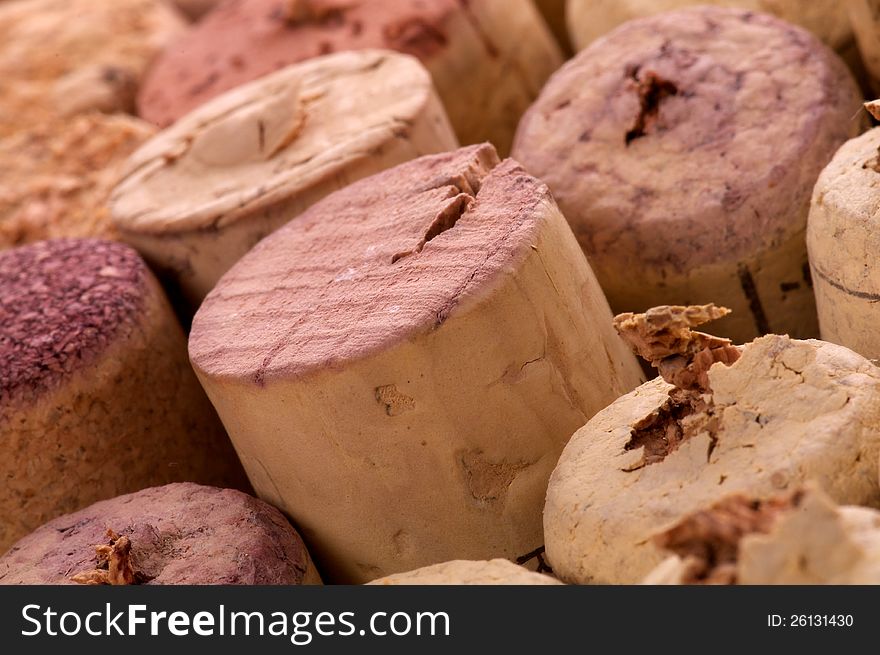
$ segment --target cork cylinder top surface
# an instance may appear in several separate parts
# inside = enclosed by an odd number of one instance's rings
[[[18,541],[0,560],[0,585],[31,584],[100,584],[108,565],[96,560],[96,546],[111,544],[108,530],[129,540],[132,579],[127,584],[190,585],[225,584],[266,585],[314,583],[319,581],[302,540],[280,512],[266,503],[238,491],[185,483],[178,483],[148,489],[96,503],[77,512],[56,518]]]
[[[544,512],[544,528],[549,565],[562,580],[573,582],[636,583],[665,557],[652,538],[694,511],[701,510],[732,494],[746,494],[760,499],[784,493],[811,480],[838,503],[880,506],[877,464],[880,453],[880,370],[864,358],[843,347],[815,340],[800,341],[770,334],[742,347],[740,359],[730,366],[717,362],[708,370],[709,392],[684,403],[678,389],[659,378],[624,396],[597,415],[570,439],[550,480]]]
[[[488,561],[475,561],[459,560],[442,563],[403,573],[395,574],[372,581],[371,585],[527,585],[557,585],[562,583],[549,576],[530,571],[508,560],[496,559]]]
[[[670,555],[645,578],[643,584],[741,584],[745,585],[846,584],[877,584],[880,580],[880,511],[867,507],[838,505],[812,484],[777,497],[761,499],[740,495],[725,498],[711,507],[698,510],[655,538]]]
[[[625,22],[633,19],[694,5],[710,5],[766,12],[807,29],[832,48],[840,50],[852,43],[853,33],[847,13],[847,3],[839,0],[611,0],[567,0],[567,19],[572,39],[578,49],[582,49],[598,38]]]
[[[500,164],[493,148],[485,145],[422,158],[360,181],[330,196],[256,246],[218,284],[196,314],[190,339],[190,356],[196,369],[211,377],[243,379],[262,386],[277,378],[298,378],[388,349],[419,333],[435,329],[467,298],[486,293],[502,273],[524,258],[539,227],[533,217],[535,208],[549,201],[549,191],[509,159]]]
[[[186,23],[178,11],[161,0],[22,0],[0,4],[0,77],[3,81],[3,92],[0,96],[0,137],[23,127],[93,108],[103,111],[133,111],[136,92],[144,71],[158,53],[173,39],[182,33]]]
[[[369,158],[399,138],[405,138],[410,127],[435,97],[430,77],[418,61],[408,56],[381,51],[339,53],[291,66],[221,96],[165,130],[135,153],[127,163],[120,183],[113,192],[112,209],[115,222],[123,232],[161,235],[224,228],[237,221],[268,209]],[[456,144],[446,122],[436,128],[449,134],[447,146]]]
[[[126,158],[156,132],[154,127],[133,117],[90,112],[62,121],[52,121],[17,132],[0,140],[0,231],[0,249],[12,247],[39,240],[63,237],[115,237],[108,205],[109,196]]]
[[[638,268],[661,274],[682,274],[693,267],[750,256],[803,230],[807,205],[815,178],[839,145],[858,129],[859,92],[843,63],[809,33],[768,15],[714,7],[697,7],[631,21],[587,48],[555,74],[520,125],[512,154],[530,171],[549,185],[604,284],[603,276],[638,254]]]
[[[57,239],[0,252],[0,418],[16,403],[33,401],[62,383],[71,372],[94,361],[112,344],[118,335],[132,329],[140,319],[147,288],[148,269],[134,250],[114,242],[84,239]]]

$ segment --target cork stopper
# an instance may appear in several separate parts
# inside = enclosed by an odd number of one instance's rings
[[[51,389],[74,370],[90,362],[109,346],[120,332],[135,325],[146,292],[147,268],[135,251],[119,243],[88,239],[60,239],[39,242],[23,247],[0,252],[0,406],[16,399],[32,399]]]

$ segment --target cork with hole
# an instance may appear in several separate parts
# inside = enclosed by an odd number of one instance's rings
[[[156,60],[138,97],[138,114],[162,127],[169,125],[214,96],[292,63],[335,52],[376,48],[399,51],[417,57],[430,72],[460,141],[467,144],[490,141],[506,155],[519,118],[535,98],[551,73],[563,63],[559,48],[531,0],[302,0],[233,0],[219,5]]]
[[[813,184],[838,147],[860,131],[860,94],[843,62],[806,31],[764,14],[714,7],[697,7],[631,21],[586,49],[555,74],[520,125],[512,153],[530,172],[547,182],[585,251],[615,311],[642,311],[654,305],[718,302],[734,312],[713,327],[740,343],[766,333],[786,333],[796,337],[815,337],[818,330],[805,244],[806,219]]]
[[[56,518],[18,541],[0,560],[0,585],[38,584],[131,585],[279,585],[320,584],[320,578],[299,535],[280,512],[266,503],[239,491],[186,483],[174,483],[100,501],[79,511]]]
[[[567,0],[567,19],[570,36],[577,50],[581,50],[620,25],[630,20],[696,5],[710,5],[769,13],[789,22],[808,29],[827,45],[839,52],[846,52],[853,44],[853,31],[847,13],[846,3],[838,0],[734,0]]]
[[[48,520],[106,498],[156,484],[186,480],[246,488],[246,480],[226,434],[187,362],[185,337],[159,285],[135,251],[122,244],[90,239],[55,239],[0,252],[0,477],[0,551]]]
[[[661,376],[622,397],[591,419],[568,443],[549,482],[544,513],[545,552],[555,575],[564,581],[578,583],[636,583],[668,555],[652,538],[690,515],[734,494],[763,499],[789,492],[811,480],[838,503],[879,506],[878,461],[880,454],[880,370],[863,357],[841,346],[815,340],[795,340],[786,336],[768,335],[736,348],[715,337],[695,332],[689,327],[709,317],[703,312],[688,314],[685,308],[660,307],[617,323],[632,340],[652,336]]]
[[[12,134],[20,129],[53,121],[63,121],[73,114],[94,110],[110,113],[134,111],[135,97],[144,73],[158,53],[184,32],[186,25],[184,18],[164,0],[29,0],[0,3],[0,79],[3,83],[0,98],[0,138]]]
[[[547,188],[512,160],[500,161],[492,147],[485,144],[416,160],[356,183],[328,197],[257,246],[223,277],[196,314],[190,338],[190,359],[233,440],[258,494],[292,516],[324,572],[337,581],[361,582],[451,559],[518,558],[542,546],[541,508],[548,477],[569,435],[610,400],[639,383],[641,373],[636,361],[612,330],[607,302]]]
[[[671,555],[644,578],[643,583],[655,585],[711,584],[778,585],[839,585],[844,584],[875,585],[880,583],[880,512],[873,508],[858,506],[840,506],[814,485],[808,485],[791,493],[768,499],[755,499],[742,495],[724,499],[714,506],[697,512],[655,538]]]
[[[114,221],[124,240],[130,243],[178,287],[194,309],[226,270],[257,242],[326,195],[358,179],[422,155],[455,149],[458,144],[426,70],[413,57],[384,51],[363,51],[330,55],[294,65],[229,92],[204,105],[159,134],[129,158],[110,200]]]
[[[367,584],[388,586],[413,585],[560,585],[559,581],[549,576],[530,571],[507,560],[501,559],[495,559],[487,561],[477,561],[459,560],[441,563],[402,573],[395,574],[372,581]]]
[[[880,195],[877,188],[880,181],[880,127],[874,129],[844,144],[821,174],[815,187],[808,222],[807,240],[822,338],[848,347],[871,359],[880,359],[880,338],[877,327],[880,316],[880,273],[876,270],[880,248],[880,224],[877,219],[876,208]]]

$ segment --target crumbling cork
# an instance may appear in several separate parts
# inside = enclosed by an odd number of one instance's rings
[[[320,584],[320,578],[300,537],[279,511],[265,503],[241,492],[186,483],[179,483],[147,489],[96,503],[77,512],[56,518],[17,542],[0,560],[0,584],[128,584],[173,585],[241,584],[254,585],[295,584]]]
[[[640,580],[666,556],[654,537],[690,516],[731,496],[742,495],[760,502],[813,481],[837,502],[880,506],[876,464],[880,455],[880,369],[846,348],[818,341],[801,341],[770,334],[740,348],[740,356],[731,364],[721,361],[709,367],[706,386],[700,392],[678,389],[659,378],[624,396],[591,419],[568,443],[550,480],[544,512],[546,554],[555,575],[568,582],[634,583]],[[682,394],[691,402],[675,404]],[[680,313],[667,314],[680,323]],[[731,571],[717,573],[722,579]]]
[[[0,460],[0,551],[51,518],[118,494],[169,481],[191,480],[245,487],[247,483],[229,441],[187,362],[184,335],[157,283],[136,253],[122,244],[96,240],[57,239],[0,252],[0,432],[3,456]]]
[[[392,575],[377,579],[368,584],[372,585],[543,585],[560,585],[559,581],[549,576],[533,572],[504,559],[494,559],[489,561],[468,561],[460,560],[436,564],[412,571]]]
[[[692,535],[694,539],[670,543],[667,535],[659,535],[658,542],[677,554],[666,559],[644,579],[644,584],[698,584],[709,583],[732,584],[878,584],[880,580],[880,512],[872,508],[852,506],[839,506],[813,484],[786,496],[764,500],[747,499],[743,497],[726,499],[716,507],[698,512],[672,529],[679,532],[699,523],[710,529]],[[722,508],[737,505],[735,516]],[[721,540],[725,543],[721,550],[716,546]],[[724,563],[719,565],[719,555],[723,555]]]
[[[430,72],[461,143],[492,142],[506,155],[519,119],[553,71],[563,62],[560,50],[531,0],[298,0],[235,0],[220,4],[159,57],[146,79],[138,100],[139,115],[164,128],[215,96],[293,63],[336,52],[367,49],[394,50],[417,57]]]
[[[818,336],[818,326],[804,240],[809,195],[819,173],[846,139],[859,133],[861,94],[842,61],[804,30],[765,14],[703,5],[628,22],[577,55],[554,75],[520,123],[512,153],[527,169],[547,183],[586,252],[614,311],[642,311],[659,304],[701,304],[713,301],[734,311],[712,327],[740,344],[768,332],[801,338]]]
[[[123,237],[178,286],[194,310],[221,275],[258,241],[293,218],[322,197],[358,179],[422,155],[455,149],[458,144],[426,70],[413,58],[389,52],[362,51],[320,57],[279,71],[216,98],[160,133],[130,158],[111,200],[114,221]]]
[[[871,359],[880,359],[880,336],[876,330],[880,314],[877,302],[880,298],[880,276],[875,265],[880,242],[880,227],[877,223],[876,209],[880,196],[877,185],[880,180],[880,127],[874,129],[844,144],[821,174],[814,189],[808,222],[807,241],[822,338],[848,347]],[[868,102],[869,111],[877,105]]]
[[[156,131],[152,126],[137,119],[120,115],[110,116],[93,112],[25,129],[0,140],[0,166],[4,170],[0,180],[0,250],[44,239],[66,237],[116,238],[107,203],[112,187],[116,184],[122,162]]]
[[[234,441],[258,493],[293,517],[308,539],[323,570],[338,581],[359,582],[456,558],[520,557],[543,545],[540,514],[548,476],[567,438],[595,412],[641,379],[638,364],[611,328],[611,314],[591,272],[547,188],[512,160],[500,161],[490,145],[421,158],[360,181],[327,197],[256,246],[223,277],[195,315],[190,340],[190,359]]]
[[[810,31],[827,45],[839,52],[847,52],[851,46],[854,38],[847,12],[846,2],[837,0],[727,0],[567,0],[567,20],[571,38],[577,50],[581,50],[600,37],[626,22],[638,18],[695,5],[713,5],[769,13]]]
[[[155,56],[185,29],[185,20],[164,0],[29,0],[25,2],[5,2],[0,5],[0,77],[3,87],[0,97],[0,139],[23,128],[57,122],[72,114],[94,110],[110,113],[133,110],[136,91],[144,72]]]

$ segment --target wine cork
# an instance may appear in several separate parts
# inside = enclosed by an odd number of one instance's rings
[[[580,50],[627,21],[694,5],[711,5],[769,13],[808,30],[830,47],[841,53],[850,49],[854,39],[853,30],[848,17],[846,3],[838,0],[746,0],[567,0],[567,17],[570,36],[576,50]]]
[[[369,585],[385,585],[389,586],[408,585],[560,585],[560,582],[549,576],[533,572],[504,559],[496,559],[488,561],[473,561],[459,560],[437,564],[408,572],[396,574],[372,581]]]
[[[692,584],[803,585],[880,584],[880,512],[872,508],[853,506],[839,506],[818,488],[809,485],[784,496],[765,500],[739,496],[725,499],[713,507],[691,515],[658,537],[658,542],[674,553],[647,576],[643,583],[673,585]]]
[[[714,7],[697,7],[632,21],[583,51],[555,75],[520,124],[513,156],[548,184],[586,252],[614,311],[641,311],[658,304],[698,304],[713,301],[733,309],[733,315],[717,323],[717,329],[741,343],[766,332],[813,338],[818,332],[815,304],[808,272],[805,232],[810,194],[820,172],[841,144],[861,129],[859,91],[842,62],[807,32],[767,15]]]
[[[61,121],[54,121],[22,130],[0,140],[0,167],[3,171],[0,181],[0,250],[48,238],[81,237],[117,238],[107,203],[125,159],[156,132],[154,126],[133,117],[90,112]]]
[[[56,518],[17,542],[0,560],[0,585],[127,584],[169,585],[273,585],[320,584],[320,578],[300,537],[278,510],[259,500],[238,491],[185,483],[178,483],[143,490],[96,503],[77,512]]]
[[[0,431],[3,455],[0,459],[0,551],[50,519],[100,500],[156,484],[186,480],[238,486],[246,484],[231,445],[187,362],[185,338],[159,286],[135,252],[123,244],[97,240],[61,239],[41,242],[0,252]]]
[[[681,323],[683,308],[659,308],[619,323],[626,331],[633,323],[657,338],[661,376],[624,396],[591,419],[568,443],[550,480],[544,511],[546,555],[555,575],[565,582],[636,583],[664,560],[667,553],[653,538],[693,513],[712,506],[728,496],[742,495],[761,500],[788,493],[812,481],[838,503],[880,506],[877,464],[880,446],[880,370],[860,355],[835,344],[768,334],[738,349],[713,336],[692,332]]]
[[[130,158],[111,197],[112,216],[124,240],[135,246],[152,265],[174,282],[194,309],[226,270],[258,241],[331,192],[361,178],[418,156],[457,148],[457,142],[428,74],[414,57],[381,51],[339,53],[297,64],[236,89],[209,102],[158,135]]]
[[[430,72],[459,139],[465,144],[491,140],[502,153],[507,153],[519,118],[537,95],[550,74],[562,63],[560,50],[531,0],[310,0],[236,0],[221,4],[162,54],[152,68],[138,97],[139,115],[160,126],[167,126],[216,95],[290,64],[332,52],[376,48],[396,50],[418,57]]]
[[[0,96],[0,138],[26,127],[60,120],[77,113],[94,110],[108,113],[133,111],[136,92],[142,76],[156,54],[183,32],[185,22],[178,12],[161,0],[24,0],[0,4],[0,77],[3,81],[3,92]]]
[[[815,186],[808,223],[807,239],[822,338],[848,347],[870,359],[880,358],[880,338],[876,334],[877,321],[880,315],[876,306],[880,295],[880,277],[873,268],[880,243],[880,230],[875,224],[875,209],[878,197],[876,184],[880,177],[880,162],[877,157],[880,146],[880,127],[874,129],[844,144],[821,174]]]
[[[500,162],[490,145],[417,159],[361,181],[329,196],[259,244],[223,277],[196,314],[190,338],[190,360],[233,440],[258,494],[294,518],[324,573],[337,581],[362,582],[448,560],[502,557],[514,560],[542,546],[540,513],[548,477],[569,435],[622,391],[633,388],[642,376],[637,363],[610,328],[607,303],[548,189],[510,160]]]

